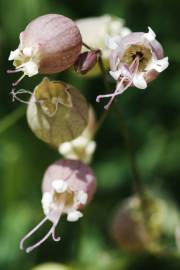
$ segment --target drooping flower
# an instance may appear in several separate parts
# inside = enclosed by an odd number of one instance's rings
[[[112,237],[118,246],[128,251],[135,252],[141,252],[146,250],[154,252],[162,250],[165,248],[166,243],[168,244],[171,240],[172,248],[174,243],[174,249],[176,249],[177,239],[177,235],[175,235],[179,226],[180,217],[176,205],[166,196],[161,197],[161,194],[156,193],[156,194],[150,192],[146,193],[143,200],[143,205],[141,199],[137,196],[132,196],[124,200],[117,209],[112,220],[111,229],[111,233]]]
[[[86,206],[92,199],[94,195],[96,188],[96,179],[94,174],[90,168],[86,165],[79,161],[71,160],[60,160],[49,166],[44,175],[42,185],[42,205],[45,217],[38,225],[23,238],[20,243],[20,248],[24,250],[24,241],[28,238],[39,228],[48,220],[53,223],[48,233],[37,243],[30,247],[26,248],[26,252],[28,253],[43,243],[48,237],[52,236],[54,241],[59,241],[60,237],[55,237],[55,231],[58,224],[62,215],[66,213],[68,222],[74,222],[78,220],[83,216],[80,210]]]
[[[96,143],[92,138],[94,134],[96,126],[96,124],[95,115],[93,110],[91,106],[89,109],[88,125],[81,135],[77,138],[69,142],[67,142],[60,144],[59,149],[60,154],[61,154],[66,158],[78,160],[84,161],[82,162],[86,163],[90,163],[94,152],[95,152],[96,147]]]
[[[81,135],[87,125],[88,121],[88,106],[86,100],[80,93],[80,92],[70,85],[60,81],[51,81],[46,78],[44,78],[40,84],[36,87],[32,95],[27,108],[27,120],[30,127],[33,132],[38,138],[51,145],[58,148],[60,144],[64,142],[71,141]]]
[[[126,27],[124,25],[124,20],[115,16],[107,15],[97,17],[93,17],[80,19],[76,21],[78,27],[79,27],[82,37],[84,43],[95,49],[100,49],[102,53],[102,57],[104,64],[107,68],[108,70],[109,66],[108,57],[109,57],[111,50],[106,46],[105,41],[105,36],[108,34],[110,37],[117,36],[121,38],[130,33],[130,30]],[[86,75],[91,76],[95,76],[100,74],[100,70],[97,65]],[[86,48],[84,47],[82,52],[86,51]]]
[[[147,33],[137,32],[131,33],[123,38],[118,40],[117,37],[111,38],[107,36],[106,42],[107,46],[112,50],[110,57],[110,66],[111,68],[110,75],[117,81],[117,85],[114,93],[104,95],[100,95],[96,98],[98,103],[102,98],[110,98],[109,102],[105,107],[105,109],[108,109],[115,97],[120,94],[127,90],[130,86],[134,86],[140,89],[145,89],[148,83],[156,78],[158,74],[165,70],[168,66],[168,57],[164,57],[163,49],[159,42],[156,40],[156,36],[152,29],[149,26],[149,32]]]
[[[9,61],[14,60],[15,71],[9,71],[9,73],[19,72],[23,72],[22,77],[15,83],[12,85],[17,85],[22,78],[26,75],[30,77],[34,76],[38,73],[43,74],[50,74],[60,72],[72,66],[79,54],[81,50],[82,44],[82,40],[80,32],[78,28],[74,22],[70,19],[64,16],[57,14],[48,14],[37,18],[28,24],[26,28],[20,35],[20,43],[17,49],[11,52],[9,57]]]

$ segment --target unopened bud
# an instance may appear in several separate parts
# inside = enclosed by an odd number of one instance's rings
[[[167,248],[166,246],[167,244],[169,250],[169,244],[171,241],[171,249],[174,250],[176,249],[176,244],[179,248],[179,229],[180,219],[178,210],[176,206],[168,197],[158,197],[148,193],[144,198],[143,202],[136,196],[131,197],[125,200],[115,213],[112,223],[111,232],[112,236],[115,241],[120,247],[132,252],[136,252],[149,251],[153,252],[160,251]]]
[[[80,135],[87,126],[88,116],[88,106],[85,98],[81,95],[79,91],[72,86],[63,82],[57,81],[50,81],[45,77],[40,84],[36,87],[34,92],[31,98],[27,108],[27,120],[30,127],[37,137],[47,143],[53,146],[58,147],[61,143],[73,140]]]
[[[117,35],[121,37],[123,37],[131,32],[130,31],[127,27],[124,26],[124,20],[115,16],[109,15],[110,14],[105,14],[105,15],[97,17],[95,17],[83,18],[76,21],[78,27],[79,27],[82,37],[84,43],[85,43],[92,48],[96,49],[100,49],[102,53],[102,57],[103,63],[106,69],[108,70],[109,68],[109,63],[108,58],[110,54],[110,50],[106,47],[105,43],[105,39],[106,35],[108,35],[112,37]],[[101,71],[98,65],[95,65],[93,69],[87,73],[86,77],[93,77],[101,74]],[[85,48],[86,47],[82,48],[82,49],[84,53]]]
[[[97,61],[97,52],[95,51],[88,51],[90,52],[85,52],[80,54],[75,63],[74,66],[75,71],[81,74],[85,74],[87,73],[96,65]]]
[[[124,202],[119,208],[115,214],[112,224],[112,236],[116,243],[122,248],[126,249],[130,251],[141,251],[147,249],[150,239],[144,223],[143,222],[143,216],[139,208],[140,208],[140,203],[138,198],[136,197],[132,197]]]

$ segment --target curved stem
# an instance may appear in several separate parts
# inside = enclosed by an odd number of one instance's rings
[[[94,138],[102,126],[104,122],[105,121],[109,111],[108,110],[104,110],[99,119],[96,126],[94,133],[92,137]]]
[[[88,45],[86,43],[82,42],[83,46],[88,49],[88,50],[93,51],[94,49]]]
[[[23,106],[18,107],[16,110],[15,110],[6,116],[2,119],[0,121],[0,134],[1,134],[7,130],[9,128],[15,124],[24,116],[25,112],[25,107]]]
[[[139,196],[140,198],[144,200],[144,192],[142,184],[142,180],[140,174],[139,169],[137,165],[136,158],[131,141],[126,123],[122,113],[120,109],[116,106],[114,106],[115,117],[116,117],[118,123],[120,123],[119,126],[118,126],[122,136],[126,145],[129,161],[132,174],[133,178],[133,182],[135,191]]]
[[[135,153],[134,152],[127,127],[126,122],[122,113],[120,109],[114,103],[114,112],[116,117],[118,121],[116,122],[120,123],[118,126],[121,134],[123,138],[126,145],[127,150],[129,159],[130,166],[132,174],[135,192],[137,193],[142,201],[143,203],[144,199],[144,191],[140,174],[136,161]],[[103,64],[102,58],[103,57],[99,56],[98,63],[103,77],[104,85],[107,93],[108,91],[109,93],[109,84],[107,80],[106,72],[105,68]]]

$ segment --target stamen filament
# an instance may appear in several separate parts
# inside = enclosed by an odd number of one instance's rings
[[[130,78],[126,76],[122,77],[117,86],[114,92],[110,94],[102,95],[97,96],[96,101],[99,102],[103,98],[111,97],[111,98],[107,105],[103,107],[105,108],[104,109],[108,110],[113,101],[115,97],[123,92],[128,88],[130,87],[137,72],[139,67],[139,57],[136,57],[129,68],[129,70],[131,74],[131,78]],[[126,86],[123,86],[123,82],[126,80],[128,80],[129,81]]]
[[[24,73],[17,81],[12,84],[13,86],[17,86],[26,75]]]
[[[49,219],[46,217],[34,228],[23,238],[22,239],[20,242],[20,249],[23,250],[24,248],[24,246],[23,246],[26,239],[27,239],[35,232]]]
[[[7,70],[6,72],[9,74],[11,74],[19,72],[19,70],[17,69],[13,69],[15,70]]]
[[[39,241],[35,244],[31,246],[26,249],[26,252],[29,253],[34,249],[39,246],[45,241],[49,238],[50,234],[51,236],[54,230],[55,230],[56,224],[53,224],[48,233]]]
[[[113,101],[115,97],[123,92],[128,88],[129,88],[132,83],[132,79],[131,79],[128,84],[124,87],[123,87],[119,90],[119,84],[118,86],[114,93],[112,95],[111,93],[111,98],[107,105],[104,106],[104,109],[108,110]],[[120,83],[121,83],[120,87],[121,85],[123,86],[122,83],[123,83],[123,79],[126,79],[124,78],[123,78]]]
[[[61,238],[60,237],[56,237],[55,232],[55,228],[52,233],[52,237],[55,242],[56,242],[60,241]]]

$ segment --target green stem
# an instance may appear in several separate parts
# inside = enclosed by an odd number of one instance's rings
[[[135,155],[130,138],[126,122],[122,113],[120,109],[114,103],[114,109],[115,115],[119,124],[119,129],[122,136],[125,142],[128,154],[130,166],[132,174],[135,192],[139,195],[140,199],[142,199],[142,203],[144,200],[144,192],[143,188],[142,181],[137,164]],[[98,64],[102,74],[105,88],[107,93],[109,90],[109,83],[108,83],[106,70],[103,63],[101,52],[100,50],[95,50],[85,43],[83,43],[83,46],[87,48],[88,50],[93,51],[97,51],[98,60]],[[104,122],[108,113],[106,110],[101,116],[98,123],[96,130],[94,136],[100,128]]]
[[[132,174],[135,192],[137,193],[142,200],[144,200],[144,192],[143,188],[142,181],[137,164],[135,154],[132,145],[129,134],[125,119],[120,109],[114,103],[114,111],[117,121],[117,123],[121,123],[118,125],[122,138],[123,136],[124,142],[125,142],[128,154],[130,166]],[[103,63],[102,58],[103,57],[99,56],[98,61],[99,67],[101,71],[103,78],[104,83],[106,91],[107,93],[109,90],[109,85],[107,79],[106,71],[104,66]]]
[[[84,47],[91,51],[94,51],[94,49],[85,43],[84,42],[82,43]]]
[[[15,124],[24,116],[25,112],[25,107],[23,106],[18,107],[15,111],[14,111],[9,114],[2,119],[0,121],[0,134],[2,134],[4,132],[9,128]]]
[[[108,111],[103,111],[103,112],[100,117],[97,123],[94,134],[93,133],[93,138],[94,138],[102,126],[104,122],[105,121],[108,114]]]
[[[133,179],[133,183],[135,192],[138,194],[141,199],[144,199],[144,192],[143,188],[142,181],[139,170],[137,165],[136,158],[133,148],[130,138],[127,126],[124,118],[122,113],[119,108],[115,105],[114,108],[115,115],[116,119],[119,124],[119,129],[126,145],[129,161]]]

